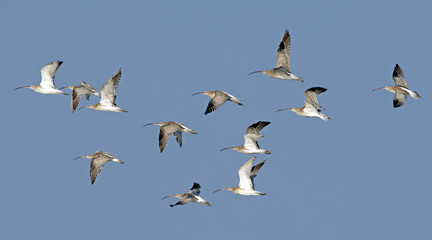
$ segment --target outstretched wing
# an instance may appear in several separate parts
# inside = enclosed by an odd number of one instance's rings
[[[206,114],[207,114],[214,111],[218,109],[222,106],[224,105],[224,104],[227,100],[228,99],[226,95],[216,92],[215,96],[210,100],[206,110],[205,113]]]
[[[264,121],[260,121],[251,125],[246,129],[246,133],[249,134],[259,134],[259,131],[263,129],[263,128],[269,124],[271,123],[269,122]]]
[[[290,65],[291,45],[291,38],[289,33],[288,30],[285,30],[285,32],[281,42],[280,43],[277,52],[277,59],[276,68],[283,66],[289,73],[290,71]]]
[[[251,178],[251,171],[253,164],[254,161],[256,157],[253,157],[245,163],[239,168],[238,173],[240,181],[238,186],[241,188],[246,189],[253,189],[253,184]]]
[[[110,106],[114,104],[116,93],[121,76],[121,67],[116,74],[110,77],[110,78],[103,86],[100,91],[101,97],[100,102],[101,104]]]
[[[55,88],[54,80],[56,72],[63,62],[64,61],[54,61],[49,64],[45,65],[41,70],[41,74],[42,78],[40,85],[44,87],[51,88]]]
[[[393,76],[393,80],[394,80],[396,85],[402,86],[408,88],[403,71],[397,63],[394,69]]]

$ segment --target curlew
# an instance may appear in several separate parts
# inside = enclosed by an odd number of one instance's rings
[[[203,94],[209,96],[211,99],[204,114],[207,114],[217,110],[218,109],[222,106],[223,106],[226,101],[231,101],[241,106],[243,106],[243,105],[239,99],[234,96],[222,91],[216,90],[214,91],[208,91],[200,92],[190,95],[193,96],[199,94]]]
[[[403,71],[397,63],[396,65],[393,72],[393,79],[395,82],[395,86],[387,86],[379,88],[374,89],[371,91],[374,91],[378,89],[384,89],[392,93],[395,93],[395,96],[393,100],[393,107],[395,108],[400,107],[404,105],[407,99],[407,95],[411,96],[412,98],[417,99],[421,98],[421,96],[415,91],[410,90],[407,85]]]
[[[116,74],[110,77],[107,81],[102,87],[100,91],[101,98],[98,104],[95,104],[83,107],[81,108],[91,108],[95,110],[103,111],[122,112],[128,112],[116,106],[115,101],[117,95],[116,90],[118,87],[119,82],[121,77],[121,67]]]
[[[72,113],[75,111],[80,102],[81,96],[84,95],[86,96],[87,101],[89,101],[90,95],[91,94],[99,97],[101,96],[99,92],[97,92],[95,88],[89,84],[83,81],[81,81],[81,85],[71,86],[63,87],[59,89],[63,89],[65,88],[73,90],[72,91]]]
[[[254,187],[254,179],[258,173],[260,169],[264,164],[266,160],[263,161],[254,166],[253,165],[254,161],[256,157],[253,157],[245,163],[239,168],[238,173],[240,181],[237,187],[230,187],[216,190],[214,193],[223,190],[227,190],[235,193],[241,195],[267,195],[265,194],[255,190]]]
[[[291,47],[291,38],[287,29],[285,32],[281,42],[280,43],[277,52],[277,60],[276,67],[272,70],[264,70],[251,72],[249,75],[256,73],[263,73],[270,77],[278,79],[291,80],[295,80],[300,82],[304,82],[302,78],[291,73],[290,69]]]
[[[171,121],[167,122],[153,123],[145,124],[143,127],[150,125],[158,125],[162,127],[160,127],[159,140],[159,144],[160,152],[162,153],[169,138],[171,134],[174,134],[176,140],[180,146],[181,148],[182,146],[182,132],[185,132],[194,134],[198,134],[198,133],[182,124],[176,122]]]
[[[246,133],[247,134],[243,135],[245,143],[241,146],[237,146],[226,148],[221,149],[220,151],[226,150],[228,149],[232,149],[242,153],[253,154],[270,154],[270,151],[266,150],[260,148],[258,144],[258,139],[264,137],[258,133],[261,130],[271,122],[260,121],[251,125],[246,129]]]
[[[116,158],[112,155],[108,153],[101,151],[97,151],[96,153],[78,157],[73,160],[75,160],[81,158],[87,158],[91,159],[90,170],[91,185],[92,183],[93,185],[95,181],[97,176],[107,162],[111,161],[119,163],[124,164],[124,162]]]
[[[23,88],[29,88],[36,92],[43,94],[59,94],[68,95],[68,94],[61,91],[55,87],[54,80],[56,72],[63,62],[64,61],[54,61],[49,64],[45,65],[41,70],[41,75],[42,79],[41,80],[40,85],[36,85],[24,86],[16,88],[15,90]]]
[[[317,95],[326,91],[327,89],[320,87],[313,87],[308,89],[304,92],[305,96],[305,103],[303,107],[301,108],[295,108],[297,107],[283,109],[279,109],[278,111],[289,110],[294,112],[298,115],[308,117],[318,117],[326,121],[330,119],[328,116],[320,112],[321,110],[318,108],[326,109],[321,106],[318,103],[317,99]]]
[[[173,207],[177,205],[184,205],[193,202],[202,203],[208,206],[211,206],[211,204],[199,196],[201,185],[195,182],[194,183],[191,189],[187,192],[182,194],[178,194],[167,196],[162,198],[162,200],[171,197],[176,197],[180,199],[178,202],[172,205],[169,206],[172,207]]]

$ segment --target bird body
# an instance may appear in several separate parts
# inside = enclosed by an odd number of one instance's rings
[[[143,126],[154,125],[158,125],[160,126],[159,141],[160,152],[162,153],[169,138],[171,134],[174,134],[176,140],[180,146],[181,148],[182,146],[182,132],[185,132],[194,134],[198,134],[198,133],[182,124],[176,122],[171,121],[167,122],[153,123],[146,124]]]
[[[101,97],[100,93],[96,91],[96,89],[92,86],[83,81],[82,80],[81,85],[71,86],[69,86],[61,88],[60,89],[66,88],[72,90],[72,113],[75,111],[80,102],[81,96],[84,95],[86,96],[87,102],[89,99],[91,94],[99,97]]]
[[[270,122],[260,121],[258,122],[253,124],[247,128],[246,133],[247,134],[243,135],[244,139],[244,144],[241,146],[237,146],[221,149],[221,151],[229,149],[232,149],[242,153],[253,154],[270,154],[270,151],[266,150],[260,148],[258,144],[258,139],[262,138],[263,136],[259,134],[259,131],[269,124],[270,124]]]
[[[90,174],[91,182],[93,185],[95,181],[97,177],[97,176],[102,169],[105,164],[110,161],[116,162],[122,164],[124,164],[124,162],[118,159],[112,155],[106,152],[100,151],[95,152],[97,153],[78,157],[73,160],[75,160],[81,158],[87,158],[91,159],[90,170]]]
[[[308,117],[316,117],[326,121],[330,119],[328,116],[320,112],[320,108],[324,109],[323,107],[318,104],[317,97],[320,94],[326,91],[327,89],[320,87],[314,87],[307,89],[304,93],[306,98],[304,106],[301,108],[295,108],[297,107],[290,108],[280,109],[277,111],[289,110],[294,112],[298,115]]]
[[[254,179],[262,166],[263,166],[266,160],[263,161],[254,166],[253,165],[254,161],[256,157],[253,157],[250,159],[239,168],[238,173],[240,181],[237,187],[230,187],[216,190],[215,192],[223,190],[227,190],[235,193],[241,195],[266,195],[266,194],[255,190],[254,187]]]
[[[287,29],[285,32],[281,42],[280,43],[277,52],[277,60],[276,67],[272,70],[264,70],[251,72],[249,75],[256,73],[263,73],[270,77],[278,79],[289,80],[295,80],[300,82],[304,82],[302,78],[291,73],[290,69],[291,47],[291,38]]]
[[[84,108],[91,108],[95,110],[103,111],[120,112],[128,112],[116,106],[115,101],[117,95],[116,91],[121,77],[121,68],[120,68],[117,73],[109,78],[107,82],[103,85],[100,91],[101,98],[99,102],[99,103],[83,107]]]
[[[172,205],[169,206],[172,207],[173,207],[177,205],[184,205],[193,202],[201,203],[207,205],[207,206],[211,206],[211,204],[201,197],[199,195],[201,186],[197,183],[195,181],[192,187],[188,192],[180,194],[176,194],[167,196],[162,198],[162,200],[171,197],[176,197],[181,200],[176,203]]]
[[[378,89],[384,89],[390,92],[395,94],[395,96],[393,100],[393,107],[395,108],[403,106],[405,104],[408,95],[415,99],[418,99],[422,97],[415,91],[410,90],[407,85],[403,71],[397,63],[396,65],[393,72],[393,79],[395,82],[395,86],[387,86],[379,88],[374,89],[371,91],[374,91]]]
[[[203,94],[209,96],[211,99],[209,103],[205,112],[205,114],[215,111],[221,107],[222,106],[223,106],[226,101],[231,101],[241,106],[243,106],[243,105],[239,99],[232,95],[222,91],[217,90],[213,91],[209,91],[199,92],[192,95],[193,96],[199,94]]]
[[[68,94],[61,91],[55,87],[54,80],[56,72],[63,62],[64,61],[54,61],[49,64],[45,65],[41,70],[41,75],[42,79],[41,80],[40,85],[34,85],[19,87],[14,90],[16,90],[22,88],[27,88],[31,89],[36,92],[43,94],[59,94],[68,95]]]

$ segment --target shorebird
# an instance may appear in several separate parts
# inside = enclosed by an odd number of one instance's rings
[[[87,101],[89,101],[90,95],[91,94],[96,96],[101,97],[100,93],[96,91],[96,89],[92,86],[83,81],[81,81],[81,85],[71,86],[63,87],[59,89],[63,89],[65,88],[73,90],[72,91],[72,113],[75,111],[80,102],[81,96],[84,95],[86,96]]]
[[[254,161],[256,157],[253,157],[245,163],[239,168],[238,173],[240,181],[239,180],[239,185],[236,187],[230,187],[216,190],[214,193],[223,190],[227,190],[235,193],[241,195],[267,195],[265,194],[255,190],[254,187],[254,179],[262,166],[263,166],[266,160],[263,161],[254,166],[253,165]]]
[[[226,150],[228,149],[232,149],[242,153],[255,154],[270,154],[270,151],[266,150],[260,148],[258,144],[258,139],[263,137],[263,136],[259,134],[259,131],[269,124],[270,124],[270,122],[260,121],[251,125],[246,129],[246,133],[247,134],[243,135],[245,143],[241,146],[237,146],[226,148],[221,149],[220,151]]]
[[[278,111],[289,110],[294,112],[298,115],[308,117],[318,117],[326,121],[330,119],[327,115],[319,112],[322,111],[318,108],[326,109],[319,105],[317,99],[317,95],[326,91],[327,89],[320,87],[313,87],[308,89],[304,92],[306,98],[304,106],[301,108],[295,108],[297,107],[276,110]]]
[[[241,106],[243,106],[243,105],[239,99],[234,96],[222,91],[216,90],[214,91],[208,91],[200,92],[190,95],[193,96],[199,94],[203,94],[209,96],[211,99],[204,114],[207,114],[216,110],[223,106],[226,101],[231,101]]]
[[[103,111],[122,112],[128,112],[116,106],[115,101],[117,95],[116,90],[118,87],[119,82],[121,77],[121,68],[120,68],[117,73],[109,78],[107,82],[103,85],[100,91],[101,98],[99,103],[83,107],[81,108],[91,108],[95,110]]]
[[[143,127],[150,125],[158,125],[162,127],[160,127],[159,140],[159,144],[160,152],[162,153],[169,138],[172,133],[174,133],[175,138],[181,148],[182,146],[182,132],[186,132],[194,134],[198,134],[198,133],[182,124],[177,122],[169,121],[170,122],[151,123],[143,125]]]
[[[173,207],[177,205],[184,205],[193,202],[202,203],[208,206],[211,206],[210,203],[205,200],[201,197],[200,196],[199,197],[201,185],[195,182],[194,183],[192,187],[188,192],[181,194],[177,194],[164,197],[162,200],[171,197],[176,197],[180,199],[178,202],[172,205],[169,206],[172,207]]]
[[[285,32],[281,42],[280,43],[277,52],[277,60],[276,67],[272,70],[264,70],[251,72],[249,75],[256,73],[263,73],[270,77],[278,79],[293,80],[300,81],[298,82],[303,82],[302,78],[291,73],[290,69],[291,47],[291,38],[287,29]]]
[[[41,70],[41,75],[42,79],[40,83],[40,85],[36,85],[24,86],[16,88],[15,90],[22,88],[29,88],[36,92],[43,94],[59,94],[68,95],[68,94],[63,92],[56,88],[54,84],[54,80],[56,72],[63,62],[64,61],[54,61],[49,64],[45,65]]]
[[[95,181],[97,176],[102,169],[105,163],[111,161],[119,163],[124,164],[124,162],[116,158],[112,155],[108,153],[101,151],[97,151],[96,153],[78,157],[73,160],[75,160],[81,158],[87,158],[91,159],[90,170],[90,174],[91,182],[93,185]]]
[[[377,89],[384,89],[392,93],[395,93],[395,96],[393,100],[393,107],[395,108],[400,107],[404,105],[407,99],[407,95],[411,96],[412,98],[417,99],[421,98],[421,96],[416,92],[409,89],[407,85],[403,71],[397,63],[396,65],[393,72],[393,79],[395,82],[395,86],[387,86],[379,88],[374,89],[371,91],[375,91]]]

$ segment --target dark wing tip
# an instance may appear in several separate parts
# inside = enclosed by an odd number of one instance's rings
[[[327,89],[322,87],[311,87],[313,88],[309,88],[307,91],[317,92],[322,93],[326,91],[327,91]]]
[[[400,66],[396,63],[396,65],[394,69],[392,77],[397,77],[402,75],[403,77],[403,71]]]
[[[404,102],[396,100],[395,98],[393,101],[393,107],[395,108],[400,107],[404,105]]]
[[[194,183],[191,189],[190,190],[196,189],[200,189],[201,187],[199,183],[195,182]]]

